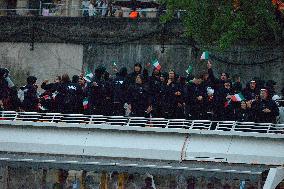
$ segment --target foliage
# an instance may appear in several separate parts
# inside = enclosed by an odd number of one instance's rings
[[[177,10],[186,10],[185,14],[182,18],[186,28],[186,34],[190,37],[199,45],[203,47],[208,46],[216,46],[220,49],[225,49],[236,43],[247,42],[250,44],[272,43],[279,43],[281,39],[283,31],[281,24],[277,19],[275,15],[275,9],[270,0],[231,0],[233,1],[225,0],[159,0],[167,5],[167,14],[162,17],[162,21],[164,22],[168,21],[174,17]],[[237,2],[240,6],[233,4]]]

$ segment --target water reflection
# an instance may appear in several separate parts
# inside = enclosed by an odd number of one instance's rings
[[[156,174],[152,175],[148,173],[135,173],[119,172],[115,171],[111,172],[101,171],[81,171],[57,169],[36,169],[38,170],[27,168],[13,168],[8,167],[0,169],[0,188],[8,188],[15,189],[20,188],[39,189],[240,189],[240,184],[243,184],[243,189],[251,189],[262,188],[263,184],[263,181],[259,182],[255,180],[245,180],[222,178],[190,175],[176,175],[169,173],[165,175]]]

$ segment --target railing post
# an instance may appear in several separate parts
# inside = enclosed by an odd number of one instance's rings
[[[268,126],[267,131],[268,134],[270,130],[270,129],[272,125],[272,124],[271,122]]]

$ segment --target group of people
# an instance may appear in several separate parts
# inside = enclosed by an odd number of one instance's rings
[[[104,17],[108,15],[109,14],[113,14],[112,12],[112,8],[111,3],[108,2],[108,0],[83,0],[82,2],[83,16],[98,16],[100,15]]]
[[[219,78],[216,78],[212,69],[212,64],[209,60],[207,64],[207,70],[194,76],[182,77],[177,75],[173,69],[166,73],[161,73],[160,69],[154,68],[150,76],[147,69],[143,70],[141,64],[135,64],[133,72],[129,73],[125,67],[120,69],[113,78],[104,67],[99,66],[93,73],[74,75],[71,80],[67,73],[61,76],[57,76],[53,82],[43,81],[41,88],[45,91],[39,94],[37,84],[37,78],[33,76],[27,77],[27,84],[17,90],[9,76],[9,71],[6,69],[0,69],[0,104],[2,110],[31,111],[74,113],[94,114],[110,116],[161,117],[172,119],[178,119],[205,120],[221,120],[240,121],[244,122],[251,121],[255,122],[276,123],[279,115],[279,107],[282,104],[277,104],[274,98],[283,99],[284,88],[281,95],[277,96],[275,93],[275,86],[276,82],[270,80],[266,82],[256,78],[248,82],[243,88],[239,76],[234,76],[232,80],[227,73],[222,73]]]

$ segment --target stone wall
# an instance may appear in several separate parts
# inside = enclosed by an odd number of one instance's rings
[[[57,62],[73,61],[61,57],[75,57],[76,67],[74,63],[70,66],[65,66],[72,71],[65,70],[71,74],[74,66],[78,71],[82,68],[90,67],[93,69],[99,65],[105,65],[111,71],[111,62],[116,61],[118,67],[127,66],[129,71],[132,71],[134,63],[139,62],[144,66],[154,58],[158,59],[164,71],[174,68],[179,74],[184,75],[189,64],[193,65],[193,72],[197,73],[202,70],[206,70],[206,62],[200,62],[199,58],[202,52],[192,47],[193,43],[190,39],[185,37],[185,31],[182,23],[178,20],[164,25],[160,23],[158,19],[144,19],[132,20],[125,18],[54,17],[1,17],[0,22],[0,42],[7,42],[16,46],[21,46],[20,42],[25,42],[26,46],[21,48],[25,53],[21,55],[21,61],[25,61],[21,66],[28,70],[31,64],[25,62],[34,62],[39,69],[35,70],[35,74],[46,76],[55,73],[45,68],[46,62],[53,62],[54,68],[62,71],[62,65]],[[254,47],[238,46],[224,52],[212,52],[214,65],[214,70],[217,76],[221,71],[229,72],[231,75],[240,74],[243,81],[243,84],[254,77],[259,77],[266,80],[272,79],[278,82],[278,90],[284,86],[284,51],[283,46],[270,46]],[[0,59],[7,59],[7,56],[1,54],[9,54],[9,57],[17,56],[17,50],[7,51],[7,43],[2,43],[0,47],[1,56]],[[29,51],[29,43],[35,42],[35,51]],[[8,58],[12,66],[15,61]],[[162,54],[162,48],[163,44],[166,50]],[[18,57],[16,62],[20,62]],[[76,49],[80,46],[80,50]],[[38,58],[39,54],[42,58]]]
[[[80,74],[81,72],[83,61],[83,47],[80,45],[65,44],[47,43],[36,43],[34,46],[34,50],[30,51],[30,44],[26,43],[0,43],[0,67],[6,67],[10,69],[12,76],[13,80],[19,85],[24,84],[27,76],[32,75],[36,76],[38,78],[38,82],[42,82],[44,79],[48,79],[52,82],[56,75],[62,75],[63,73],[67,73],[71,76],[74,74]]]
[[[104,65],[113,75],[112,68],[112,62],[115,61],[118,67],[127,67],[129,72],[133,70],[133,65],[136,63],[141,63],[143,67],[149,62],[154,59],[158,59],[162,67],[162,71],[166,72],[173,68],[180,75],[187,76],[185,71],[190,64],[193,68],[193,75],[207,69],[207,62],[198,60],[202,52],[194,52],[194,49],[189,45],[165,45],[165,50],[163,54],[161,45],[156,44],[143,44],[131,43],[133,44],[111,45],[88,45],[84,46],[84,68],[89,66],[92,70],[99,65]],[[271,48],[263,47],[259,47],[256,49],[252,49],[242,46],[244,47],[236,47],[224,52],[212,52],[211,60],[213,61],[213,69],[216,77],[218,77],[221,72],[227,72],[232,76],[236,74],[240,75],[244,86],[247,82],[255,77],[258,77],[264,80],[272,79],[278,82],[277,87],[278,91],[284,87],[284,66],[283,62],[284,58],[283,50],[279,47]],[[151,66],[149,69],[151,73],[153,67]]]

